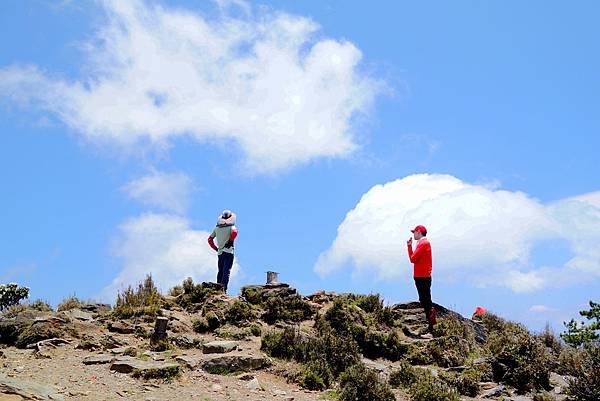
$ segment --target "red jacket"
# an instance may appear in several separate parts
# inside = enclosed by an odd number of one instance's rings
[[[414,264],[414,277],[431,277],[432,269],[432,259],[431,246],[429,242],[425,237],[418,244],[413,253],[412,245],[408,245],[408,253],[410,261]]]

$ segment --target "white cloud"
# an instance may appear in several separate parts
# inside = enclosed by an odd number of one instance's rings
[[[429,226],[429,237],[434,251],[434,274],[439,277],[459,277],[480,285],[502,285],[518,292],[534,291],[548,286],[571,282],[578,277],[600,276],[600,255],[593,244],[600,240],[600,209],[589,201],[593,194],[578,198],[564,200],[545,205],[523,193],[494,189],[486,186],[468,184],[452,176],[420,174],[410,176],[381,185],[376,185],[363,195],[356,207],[347,214],[337,231],[337,235],[330,248],[319,256],[314,270],[323,276],[351,264],[357,274],[372,270],[381,278],[411,277],[411,266],[407,259],[405,242],[410,235],[409,229],[418,224]],[[534,266],[530,260],[530,252],[537,242],[554,239],[563,240],[569,244],[574,256],[565,266]]]
[[[210,233],[205,231],[191,229],[187,220],[181,217],[165,214],[145,214],[138,217],[130,219],[120,226],[120,237],[115,242],[114,249],[116,256],[123,262],[123,269],[112,282],[103,292],[103,299],[113,302],[117,292],[130,284],[135,285],[150,273],[160,289],[164,292],[183,281],[186,277],[192,277],[195,282],[210,281],[215,281],[217,272],[217,255],[208,245],[206,240]],[[236,275],[239,269],[239,264],[235,260],[232,272],[232,277]]]
[[[192,181],[190,177],[183,173],[166,173],[156,171],[148,175],[132,181],[125,186],[124,189],[132,199],[135,199],[147,205],[156,207],[181,214],[185,212],[189,205],[192,187]]]
[[[0,69],[0,94],[25,103],[32,102],[43,110],[53,113],[69,126],[91,141],[104,142],[126,146],[148,141],[162,147],[174,136],[189,136],[200,142],[230,140],[243,150],[247,167],[256,172],[270,172],[295,166],[320,157],[345,157],[358,147],[353,134],[353,122],[357,116],[366,113],[382,86],[358,69],[362,53],[350,42],[317,37],[319,26],[309,18],[278,12],[261,11],[256,16],[248,6],[243,17],[231,17],[225,12],[213,20],[183,9],[168,9],[149,1],[111,1],[103,1],[107,13],[106,23],[87,46],[86,64],[81,81],[69,81],[50,76],[35,66],[13,66]],[[227,4],[242,5],[246,3],[224,1],[221,10],[228,10]]]
[[[549,307],[545,305],[533,305],[529,308],[529,312],[538,313],[548,313],[555,312],[558,311],[554,308]]]

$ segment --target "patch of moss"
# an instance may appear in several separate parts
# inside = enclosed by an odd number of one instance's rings
[[[166,381],[171,381],[181,375],[181,370],[179,366],[168,366],[170,367],[151,369],[146,369],[142,370],[136,369],[133,370],[132,375],[135,378],[141,378],[145,380],[154,379],[162,379]]]

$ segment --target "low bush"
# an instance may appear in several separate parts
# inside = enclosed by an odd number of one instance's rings
[[[314,311],[311,305],[307,301],[303,300],[301,296],[297,295],[293,296],[282,297],[276,296],[269,297],[262,305],[264,311],[262,318],[266,323],[273,324],[278,321],[299,322],[309,319],[314,315]]]
[[[574,377],[570,382],[566,393],[573,399],[579,401],[585,401],[600,400],[600,346],[592,344],[588,344],[585,348],[581,350],[576,363],[576,368],[578,368]]]
[[[479,387],[480,375],[478,371],[470,369],[460,373],[450,372],[444,372],[440,373],[439,378],[449,386],[459,392],[459,394],[471,397],[476,397],[479,392]]]
[[[46,302],[42,300],[38,299],[33,302],[26,305],[25,306],[30,309],[33,310],[41,312],[53,312],[53,310],[51,306]]]
[[[416,369],[407,361],[402,361],[397,368],[393,370],[390,374],[389,379],[389,384],[393,387],[399,388],[397,387],[407,388],[416,381],[418,374]]]
[[[549,381],[550,367],[554,365],[555,361],[544,345],[528,332],[523,326],[512,323],[506,323],[503,331],[495,331],[490,334],[487,347],[496,360],[492,365],[495,380],[504,382],[515,387],[519,393],[535,390],[549,389]]]
[[[378,374],[374,371],[366,368],[362,363],[353,365],[340,376],[339,388],[340,386],[339,401],[354,401],[358,400],[365,401],[395,401],[395,397],[389,386],[380,379]]]
[[[227,322],[237,326],[241,326],[247,324],[255,319],[256,315],[254,310],[250,304],[244,301],[236,300],[232,304],[225,312],[225,319]]]
[[[82,304],[82,303],[78,298],[74,296],[70,296],[62,301],[57,307],[58,312],[71,310],[72,309],[81,308]]]
[[[458,392],[453,388],[449,386],[444,382],[434,377],[430,374],[419,375],[418,379],[410,386],[409,393],[412,401],[459,401],[460,399]]]
[[[192,312],[202,309],[204,302],[212,296],[223,292],[223,289],[211,283],[194,284],[192,278],[187,278],[182,284],[181,289],[172,289],[170,292],[178,294],[176,302],[182,307]]]
[[[168,382],[173,380],[181,375],[181,370],[179,366],[170,366],[166,368],[154,369],[147,369],[141,370],[135,369],[132,373],[133,378],[142,378],[146,380],[153,379],[162,379]]]
[[[150,320],[160,315],[161,301],[161,296],[153,280],[151,275],[147,275],[143,282],[140,282],[135,290],[130,286],[123,291],[118,293],[115,307],[112,313],[115,318],[124,319],[140,316]]]

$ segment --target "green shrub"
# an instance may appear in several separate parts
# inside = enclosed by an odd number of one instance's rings
[[[225,311],[225,320],[230,323],[239,326],[246,324],[251,321],[255,319],[255,313],[252,307],[249,303],[243,301],[237,300]]]
[[[577,363],[578,370],[575,375],[574,379],[570,382],[566,393],[573,399],[579,401],[585,401],[600,400],[600,346],[591,344],[587,344],[580,354]]]
[[[1,311],[11,306],[16,305],[22,300],[28,298],[29,294],[29,288],[20,286],[15,283],[8,283],[10,284],[0,285],[0,311]]]
[[[183,292],[178,289],[171,289],[175,293],[179,294],[176,301],[180,306],[192,312],[202,309],[205,302],[214,295],[223,293],[222,288],[212,283],[208,283],[194,284],[193,279],[189,277],[183,281],[181,288]]]
[[[479,392],[480,373],[475,370],[470,369],[460,373],[450,372],[441,372],[439,376],[441,380],[445,382],[449,386],[459,392],[459,394],[471,397],[476,397]]]
[[[192,321],[192,325],[195,332],[200,333],[206,333],[210,331],[211,331],[211,329],[206,318],[202,317],[203,318],[196,319]]]
[[[57,307],[58,312],[71,310],[72,309],[81,308],[82,304],[82,303],[78,298],[74,296],[70,296],[62,301]]]
[[[46,302],[42,300],[38,299],[28,305],[30,307],[29,308],[42,312],[53,312],[53,310],[51,306]]]
[[[263,304],[264,312],[261,319],[270,324],[273,324],[278,321],[284,321],[299,322],[311,318],[314,314],[313,309],[309,303],[303,300],[301,296],[297,295],[293,296],[282,297],[276,296],[269,297]]]
[[[547,392],[544,392],[540,393],[533,394],[532,401],[554,401],[556,400],[554,396],[551,394]]]
[[[303,369],[300,378],[297,379],[302,387],[311,390],[315,390],[322,391],[330,387],[334,381],[334,375],[331,369],[324,359],[318,359],[308,362]]]
[[[514,323],[505,325],[504,330],[491,333],[489,337],[488,346],[489,350],[496,359],[493,365],[495,381],[504,381],[508,384],[513,386],[521,393],[537,389],[540,390],[549,388],[549,371],[554,362],[553,358],[544,345],[533,336],[523,327]]]
[[[130,286],[123,291],[118,293],[115,308],[113,311],[113,316],[119,319],[125,319],[140,316],[147,318],[149,320],[154,318],[160,314],[162,298],[155,285],[151,275],[149,273],[143,281],[139,283],[136,291]]]
[[[412,383],[416,381],[418,375],[416,369],[406,361],[402,361],[397,368],[393,370],[390,374],[389,379],[389,384],[393,387],[399,387],[408,388]]]
[[[375,371],[368,369],[361,363],[351,367],[340,376],[340,386],[339,401],[395,401],[395,397],[388,385],[381,381],[378,375]]]
[[[262,329],[260,325],[255,323],[250,326],[250,333],[254,336],[258,337],[261,336],[262,333]]]
[[[153,379],[162,379],[166,381],[170,381],[180,376],[181,372],[180,366],[170,366],[165,368],[151,369],[147,369],[141,370],[135,369],[132,373],[133,378],[142,378],[146,380]]]
[[[241,288],[241,297],[251,304],[254,305],[259,305],[263,302],[262,293],[260,290],[255,287],[251,286],[246,286]]]
[[[261,350],[274,357],[290,360],[296,360],[300,362],[306,361],[306,351],[298,331],[291,327],[288,327],[283,330],[274,330],[266,333],[261,340]]]
[[[458,392],[439,379],[435,378],[431,374],[427,375],[420,375],[418,379],[409,387],[409,393],[411,397],[411,401],[459,401],[460,398]]]

